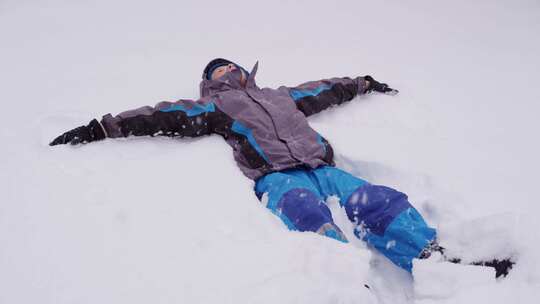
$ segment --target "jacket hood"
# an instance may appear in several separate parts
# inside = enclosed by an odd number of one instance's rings
[[[200,84],[200,98],[208,96],[213,95],[219,92],[229,90],[242,90],[246,88],[252,88],[256,87],[255,78],[256,73],[258,68],[258,62],[256,62],[248,76],[245,88],[241,86],[241,70],[237,69],[231,72],[227,73],[218,79],[212,80],[203,79]]]

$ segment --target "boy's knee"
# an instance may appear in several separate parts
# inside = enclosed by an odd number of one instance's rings
[[[427,226],[422,217],[408,201],[408,197],[403,193],[385,186],[367,185],[359,188],[350,197],[345,206],[348,217],[358,225],[354,232],[357,236],[376,248],[398,266],[410,271],[412,266],[411,260],[418,256],[426,245],[434,239],[436,235],[435,230]]]
[[[303,189],[294,189],[284,194],[277,206],[277,211],[287,217],[299,231],[317,231],[320,227],[326,223],[331,223],[332,220],[330,211],[324,202],[319,197],[309,190]]]
[[[368,184],[358,188],[349,198],[345,205],[346,212],[350,220],[358,224],[362,224],[373,233],[378,235],[382,235],[387,227],[399,213],[413,206],[408,201],[408,197],[403,193],[388,187]]]

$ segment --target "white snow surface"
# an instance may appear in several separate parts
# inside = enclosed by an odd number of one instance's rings
[[[538,195],[540,108],[540,5],[538,1],[278,1],[48,1],[4,0],[0,2],[0,101],[2,106],[0,186],[0,303],[503,303],[536,303],[540,284],[540,249],[537,218],[540,211]],[[249,69],[259,59],[258,86],[274,87],[337,76],[372,75],[400,90],[399,96],[367,95],[309,118],[310,123],[334,145],[338,166],[374,183],[387,185],[405,192],[430,224],[438,229],[441,244],[467,260],[513,255],[518,263],[507,278],[496,280],[491,270],[439,262],[437,257],[415,263],[412,277],[355,239],[345,215],[335,200],[328,200],[335,219],[353,242],[345,244],[311,233],[291,232],[255,198],[252,182],[236,168],[230,147],[217,135],[198,139],[136,138],[104,141],[81,146],[47,146],[54,137],[96,117],[162,101],[198,97],[198,85],[204,64],[216,57],[230,58]]]

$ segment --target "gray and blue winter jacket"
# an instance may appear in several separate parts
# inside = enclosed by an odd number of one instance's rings
[[[193,137],[214,134],[220,134],[233,149],[236,162],[246,176],[254,180],[268,173],[291,168],[303,167],[316,168],[322,165],[334,165],[332,146],[319,134],[309,126],[306,117],[330,107],[350,100],[366,91],[366,83],[363,77],[349,78],[334,78],[304,83],[296,87],[260,88],[255,84],[258,62],[249,74],[246,85],[242,86],[240,81],[242,72],[238,69],[214,80],[203,79],[200,85],[201,98],[195,101],[183,99],[173,102],[160,102],[154,107],[147,106],[121,113],[115,116],[108,114],[102,117],[101,122],[109,138],[150,135],[181,136]]]

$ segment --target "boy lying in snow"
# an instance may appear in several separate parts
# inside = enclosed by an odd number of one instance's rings
[[[353,99],[357,95],[375,92],[396,95],[397,91],[369,76],[350,78],[334,78],[304,83],[296,87],[260,88],[256,85],[255,80],[258,64],[249,72],[233,62],[219,58],[211,61],[204,70],[200,88],[201,98],[195,101],[182,99],[175,102],[162,102],[153,107],[148,106],[124,112],[116,116],[107,113],[100,121],[94,119],[86,126],[82,126],[67,132],[53,140],[49,145],[86,143],[107,138],[154,135],[195,137],[215,133],[221,135],[233,149],[235,161],[246,176],[255,181],[255,192],[258,198],[292,230],[311,231],[344,242],[349,242],[334,221],[324,200],[333,195],[340,197],[340,203],[355,226],[354,234],[365,241],[403,269],[411,271],[413,258],[427,258],[432,251],[444,251],[436,242],[436,231],[428,226],[420,214],[409,202],[405,194],[388,187],[372,184],[335,167],[332,148],[328,141],[310,127],[306,117]],[[506,273],[511,264],[498,272],[497,276]]]

